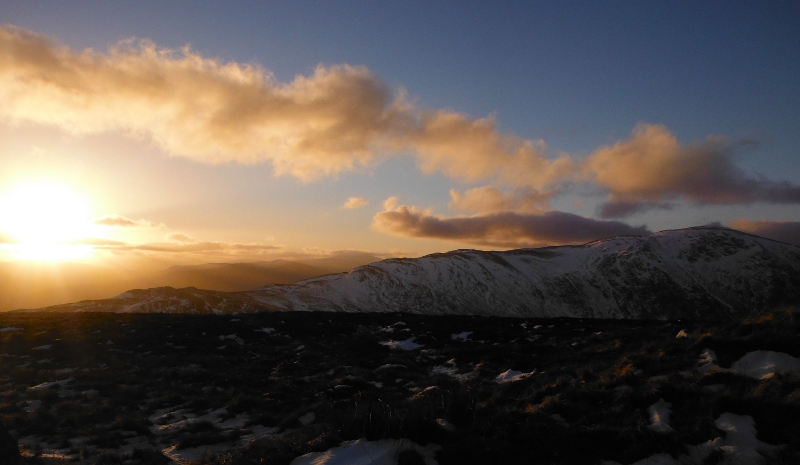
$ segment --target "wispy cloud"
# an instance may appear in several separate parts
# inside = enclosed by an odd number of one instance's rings
[[[119,241],[101,238],[96,238],[93,237],[89,238],[84,238],[71,240],[65,243],[72,245],[87,245],[99,247],[109,248],[124,247],[129,247],[126,243]]]
[[[392,198],[385,203],[386,210],[378,213],[374,216],[372,228],[378,231],[400,236],[419,238],[434,238],[488,246],[509,247],[530,247],[548,245],[575,244],[585,243],[593,240],[621,235],[639,235],[650,234],[645,226],[633,227],[621,222],[596,220],[558,211],[550,211],[539,213],[530,213],[500,212],[464,217],[446,217],[434,215],[429,211],[410,206],[396,205],[396,199]]]
[[[749,175],[733,163],[732,157],[737,147],[724,138],[714,137],[684,146],[664,126],[640,124],[634,130],[629,139],[599,149],[582,162],[583,177],[609,191],[609,197],[599,213],[604,217],[621,217],[651,208],[668,208],[671,201],[680,199],[699,204],[743,204],[759,202],[776,203],[800,203],[800,186],[787,182],[777,182]]]
[[[369,202],[367,199],[360,197],[351,197],[346,200],[343,206],[344,209],[355,209],[363,207],[369,204]]]
[[[108,214],[94,220],[94,224],[100,226],[123,228],[155,228],[162,227],[164,226],[144,219],[135,220],[116,214]]]
[[[773,221],[761,220],[759,221],[745,218],[741,218],[730,222],[728,226],[732,228],[764,237],[796,245],[800,246],[800,222],[796,221]]]
[[[90,245],[97,249],[116,252],[134,252],[138,251],[162,253],[228,254],[232,255],[246,253],[250,255],[266,253],[271,254],[275,252],[284,250],[284,246],[259,243],[234,243],[219,241],[201,241],[181,232],[173,232],[165,236],[165,241],[160,242],[136,243],[128,243],[119,241],[97,238],[89,238],[70,241],[70,244],[85,245]]]
[[[299,76],[289,83],[278,82],[270,72],[256,65],[220,61],[204,57],[188,48],[167,50],[147,41],[125,41],[102,53],[92,50],[74,51],[32,31],[8,26],[0,28],[0,116],[15,121],[27,121],[55,125],[78,134],[117,130],[152,139],[169,153],[207,163],[237,162],[246,163],[271,162],[277,174],[290,174],[306,180],[352,170],[378,162],[380,154],[412,153],[425,173],[439,172],[462,180],[498,179],[508,184],[541,186],[571,170],[571,162],[566,156],[554,161],[544,158],[545,143],[499,133],[492,118],[473,119],[456,111],[420,109],[401,91],[394,91],[365,67],[342,66],[318,67],[311,76]]]

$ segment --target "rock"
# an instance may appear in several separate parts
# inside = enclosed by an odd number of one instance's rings
[[[14,439],[5,427],[1,421],[0,423],[0,465],[17,465],[21,463],[21,457],[18,445],[16,439]]]

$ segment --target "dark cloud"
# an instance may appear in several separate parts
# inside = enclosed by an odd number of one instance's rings
[[[776,240],[800,246],[800,222],[794,221],[769,221],[763,220],[759,221],[743,218],[730,222],[728,226],[735,229],[767,238]]]
[[[622,222],[595,220],[568,213],[556,211],[529,214],[510,212],[498,212],[467,217],[441,217],[416,208],[402,205],[396,207],[391,200],[387,202],[387,210],[374,215],[373,228],[379,231],[406,237],[443,239],[481,245],[507,247],[528,247],[548,245],[580,244],[599,239],[623,235],[644,235],[650,233],[645,226],[633,227]]]
[[[694,204],[743,204],[759,202],[774,203],[800,203],[800,186],[789,182],[774,181],[747,174],[733,163],[732,158],[739,144],[730,144],[726,139],[711,137],[684,147],[664,126],[639,124],[629,139],[597,150],[583,162],[584,177],[609,191],[609,199],[599,212],[604,218],[622,217],[651,208],[663,208],[672,200],[683,199]]]
[[[637,202],[630,202],[618,201],[616,202],[607,202],[602,204],[598,211],[601,218],[620,218],[632,215],[638,213],[655,209],[667,210],[672,209],[675,205],[671,203]]]

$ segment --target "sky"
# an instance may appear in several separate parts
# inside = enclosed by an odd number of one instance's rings
[[[460,248],[501,249],[582,243],[617,235],[717,224],[800,245],[800,14],[797,2],[450,2],[409,1],[401,2],[31,2],[10,0],[0,5],[0,260],[65,260],[104,263],[141,260],[159,264],[250,261],[364,251],[383,257],[414,256]]]

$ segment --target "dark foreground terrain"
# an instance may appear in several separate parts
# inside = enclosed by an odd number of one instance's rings
[[[308,452],[325,451],[347,440],[405,438],[422,445],[437,444],[435,459],[439,464],[500,463],[598,463],[611,460],[626,465],[658,454],[687,463],[719,463],[732,458],[723,449],[734,436],[719,419],[751,417],[768,463],[800,463],[800,374],[788,372],[762,376],[727,368],[751,351],[774,351],[800,358],[800,310],[783,310],[737,323],[540,319],[392,314],[273,313],[237,315],[173,315],[0,313],[0,418],[20,446],[23,463],[158,464],[174,461],[213,464],[285,464]],[[398,463],[424,463],[418,452],[402,452]],[[706,348],[716,352],[717,364],[698,360]],[[669,404],[669,414],[654,419],[655,404]]]

